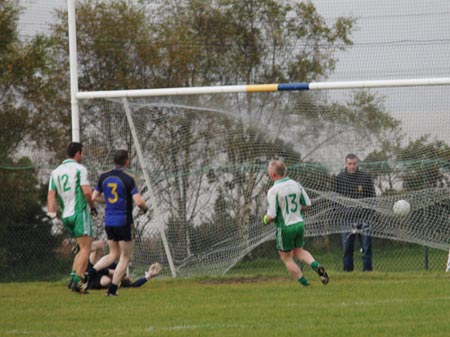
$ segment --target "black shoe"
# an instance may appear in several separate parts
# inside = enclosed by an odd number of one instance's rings
[[[318,274],[322,283],[325,285],[328,284],[329,280],[329,277],[324,267],[320,266],[318,266],[317,271]]]
[[[75,244],[72,249],[72,251],[73,255],[77,255],[80,250],[80,248],[78,244],[79,243],[75,243]]]
[[[67,284],[68,289],[72,289],[73,280],[71,279],[68,284],[68,286]]]
[[[107,297],[111,297],[109,296],[115,297],[119,296],[117,292],[116,293],[112,293],[108,291],[107,290],[106,295]]]
[[[86,287],[87,288],[88,288],[90,277],[89,273],[87,272],[85,272],[84,275],[84,280],[83,278],[82,283],[84,283]]]
[[[72,282],[71,290],[80,294],[88,294],[87,285],[88,284],[81,281],[77,282],[79,283]]]

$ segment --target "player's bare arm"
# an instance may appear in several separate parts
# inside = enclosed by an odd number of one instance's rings
[[[301,211],[304,212],[306,212],[310,210],[311,206],[310,205],[306,206],[301,205],[303,206],[301,206]]]
[[[148,208],[146,204],[145,201],[142,197],[141,194],[137,193],[133,195],[133,199],[136,205],[144,212],[145,212],[149,209]]]
[[[97,190],[94,190],[93,194],[92,192],[92,201],[96,201],[96,202],[105,204],[105,202],[104,195],[98,191]]]
[[[89,185],[82,185],[81,188],[86,199],[91,209],[94,209],[95,207],[95,205],[92,196],[92,191]]]
[[[54,190],[49,190],[48,193],[47,197],[48,211],[47,215],[52,218],[56,217],[56,191]]]

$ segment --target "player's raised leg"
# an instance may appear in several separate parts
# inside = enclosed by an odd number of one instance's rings
[[[329,277],[324,267],[320,265],[318,261],[316,261],[310,252],[306,250],[303,247],[299,247],[294,249],[294,255],[303,263],[310,265],[313,270],[319,275],[321,281],[324,285],[328,284],[329,280]]]

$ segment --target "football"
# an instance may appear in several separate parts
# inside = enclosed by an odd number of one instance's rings
[[[409,214],[410,210],[410,204],[408,201],[404,200],[399,200],[395,202],[393,206],[393,213],[399,216],[405,216]]]

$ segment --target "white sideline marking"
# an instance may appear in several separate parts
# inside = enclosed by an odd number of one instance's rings
[[[343,307],[352,306],[361,306],[385,304],[401,303],[412,302],[419,302],[421,303],[439,301],[445,301],[450,300],[450,297],[441,297],[437,298],[427,298],[421,299],[403,298],[393,299],[378,301],[362,301],[346,302],[342,302],[337,305],[340,306],[345,306]]]
[[[164,327],[157,327],[151,326],[147,328],[147,331],[151,332],[152,331],[168,331],[191,330],[209,330],[221,328],[245,328],[252,327],[255,325],[253,324],[195,324],[193,325],[180,325]],[[258,324],[259,327],[262,324]]]

